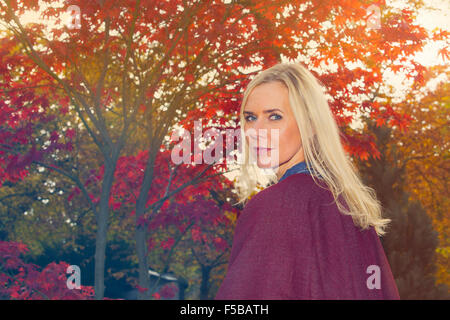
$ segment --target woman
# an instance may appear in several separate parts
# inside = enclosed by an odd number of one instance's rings
[[[259,73],[249,84],[244,94],[240,113],[244,150],[240,190],[241,202],[245,202],[255,189],[257,183],[250,172],[254,167],[250,160],[254,155],[257,161],[257,169],[268,169],[276,173],[271,186],[251,197],[237,221],[227,273],[214,299],[400,299],[390,267],[379,239],[384,233],[389,219],[381,218],[381,207],[373,189],[363,185],[357,171],[345,153],[340,140],[338,128],[321,87],[312,74],[299,64],[281,63]]]

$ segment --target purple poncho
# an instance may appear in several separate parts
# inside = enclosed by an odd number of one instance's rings
[[[279,299],[293,300],[304,299],[399,299],[398,290],[379,238],[373,228],[362,230],[354,224],[351,217],[340,213],[328,188],[324,189],[316,185],[309,173],[290,172],[284,179],[256,194],[247,204],[237,221],[227,273],[215,297],[216,300],[235,299],[254,300]]]

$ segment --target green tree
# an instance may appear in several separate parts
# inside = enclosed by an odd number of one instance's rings
[[[365,162],[358,160],[358,167],[365,183],[375,189],[384,209],[384,215],[392,220],[387,233],[381,240],[398,287],[401,299],[449,299],[448,288],[445,284],[437,285],[435,277],[436,269],[436,249],[439,243],[437,231],[434,230],[431,219],[418,201],[412,199],[409,193],[405,191],[405,171],[402,165],[403,160],[399,155],[396,144],[392,140],[392,129],[385,126],[377,126],[374,121],[365,117],[366,130],[375,136],[376,145],[380,153],[378,158],[372,156]]]

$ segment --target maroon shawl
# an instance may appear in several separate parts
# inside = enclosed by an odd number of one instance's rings
[[[299,173],[294,174],[256,194],[247,204],[237,221],[227,273],[215,297],[216,300],[238,299],[249,300],[259,300],[338,299],[400,299],[399,294],[388,262],[379,238],[373,228],[362,230],[354,224],[351,216],[340,213],[329,189],[317,186],[309,174]],[[379,289],[376,285],[377,270]]]

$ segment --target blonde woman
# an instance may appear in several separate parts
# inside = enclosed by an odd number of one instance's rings
[[[399,294],[379,237],[383,235],[390,220],[382,218],[380,202],[376,198],[374,190],[363,184],[354,166],[346,154],[341,143],[339,131],[320,84],[310,72],[298,63],[281,63],[259,73],[249,84],[244,94],[240,115],[243,144],[243,157],[239,188],[241,200],[246,206],[237,221],[227,273],[214,299],[399,299]],[[271,185],[247,200],[255,191],[258,184],[255,178],[257,170],[274,173]]]

